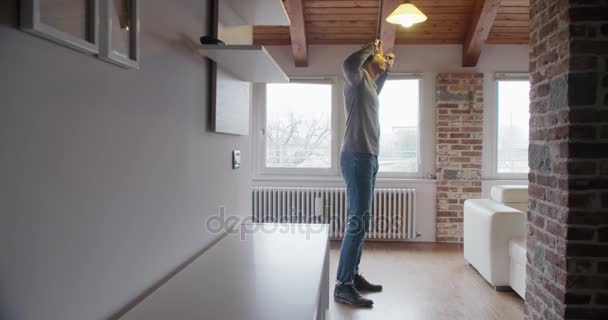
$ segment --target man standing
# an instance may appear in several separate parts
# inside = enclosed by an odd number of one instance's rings
[[[394,54],[384,55],[382,51],[380,40],[376,40],[352,54],[344,61],[343,70],[346,81],[344,90],[345,108],[347,116],[346,129],[340,159],[341,172],[346,185],[348,205],[348,221],[340,253],[340,259],[337,274],[337,282],[334,292],[335,301],[359,307],[372,307],[373,301],[362,297],[359,292],[382,292],[382,286],[369,283],[359,272],[359,265],[362,253],[365,234],[368,230],[372,200],[378,168],[379,139],[380,135],[379,116],[379,101],[378,96],[388,75],[388,71],[394,58]]]

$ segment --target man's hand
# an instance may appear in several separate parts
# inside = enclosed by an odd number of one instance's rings
[[[394,63],[395,59],[395,54],[391,52],[392,53],[388,53],[386,56],[387,63],[389,68],[387,69],[391,69]]]
[[[382,41],[380,39],[376,39],[374,42],[374,54],[381,54],[383,53],[382,46]]]

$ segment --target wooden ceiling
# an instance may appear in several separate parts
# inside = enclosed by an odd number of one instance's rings
[[[303,0],[304,14],[308,44],[364,44],[373,40],[376,34],[378,14],[378,0]],[[462,44],[469,28],[476,0],[411,0],[415,5],[429,17],[427,21],[409,28],[397,27],[396,44]],[[527,44],[529,40],[528,36],[529,20],[529,0],[501,0],[497,15],[491,30],[487,43],[492,44]],[[254,26],[254,40],[255,44],[272,45],[291,45],[289,27],[261,26]]]
[[[490,17],[481,22],[491,24],[490,31],[484,30],[484,42],[490,44],[527,44],[529,40],[529,0],[411,0],[415,5],[429,17],[427,21],[409,28],[396,27],[394,44],[464,44],[477,23],[479,19],[480,7],[493,2],[496,8],[490,8]],[[290,33],[294,32],[294,21],[298,23],[298,15],[303,18],[302,24],[304,28],[299,30],[300,38],[305,35],[306,45],[324,44],[328,45],[351,44],[366,44],[376,37],[378,18],[379,0],[283,0],[292,22],[292,27],[262,26],[254,26],[254,43],[266,45],[292,45]],[[400,2],[395,0],[380,0],[384,3],[389,2],[391,6],[396,6]]]

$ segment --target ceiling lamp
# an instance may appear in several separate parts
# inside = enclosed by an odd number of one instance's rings
[[[427,20],[427,16],[423,13],[409,0],[404,0],[402,4],[398,7],[387,17],[386,21],[392,24],[399,24],[405,27],[410,27],[415,24],[423,22]]]

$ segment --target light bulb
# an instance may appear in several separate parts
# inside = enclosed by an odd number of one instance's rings
[[[410,21],[402,21],[401,24],[401,26],[408,28],[412,26],[414,26],[412,25],[416,22]]]

